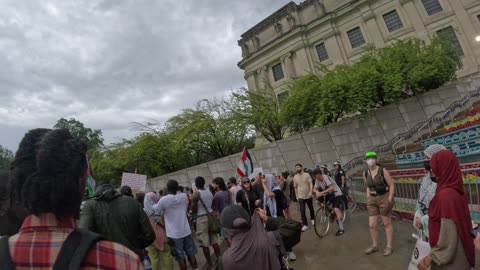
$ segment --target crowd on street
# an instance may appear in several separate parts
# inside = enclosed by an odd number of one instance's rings
[[[200,176],[194,178],[192,186],[181,186],[176,180],[169,180],[164,189],[145,193],[134,193],[129,186],[115,187],[110,183],[99,181],[93,194],[86,194],[87,149],[85,143],[73,137],[68,131],[60,129],[35,129],[28,132],[21,141],[10,171],[0,176],[0,236],[0,269],[159,269],[172,270],[177,263],[180,269],[199,269],[198,250],[202,250],[208,269],[238,270],[242,269],[265,270],[291,269],[290,263],[296,260],[295,248],[301,241],[301,235],[316,223],[314,204],[322,205],[328,203],[332,205],[337,237],[351,237],[342,217],[347,193],[347,175],[340,162],[335,162],[331,172],[325,164],[309,170],[298,163],[293,172],[254,174],[243,177],[225,179],[221,177],[210,179]],[[424,152],[425,176],[420,187],[413,225],[419,236],[419,243],[426,243],[428,250],[420,255],[415,266],[419,269],[472,269],[475,265],[475,244],[480,250],[480,238],[471,219],[458,160],[454,154],[441,145],[431,145]],[[364,251],[366,257],[383,249],[383,256],[388,257],[394,252],[392,214],[395,201],[395,185],[389,171],[379,163],[377,152],[366,152],[365,157],[366,169],[363,173],[367,199],[366,204],[371,244]],[[387,242],[385,247],[379,247],[378,236],[379,218],[384,225]],[[289,209],[294,203],[299,205],[301,221],[293,220]]]

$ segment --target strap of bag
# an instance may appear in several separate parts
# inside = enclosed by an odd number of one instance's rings
[[[83,261],[88,252],[94,244],[103,239],[103,237],[98,234],[89,231],[83,230],[78,229],[69,234],[69,235],[63,244],[56,260],[54,264],[52,269],[55,270],[65,269],[72,270],[79,270],[81,267]]]
[[[9,247],[9,240],[8,236],[3,236],[5,237],[0,238],[0,259],[1,265],[2,263],[1,269],[6,270],[15,270],[15,267],[12,260]]]
[[[205,209],[207,213],[207,216],[211,216],[211,214],[208,210],[208,209],[201,198],[201,192],[200,195],[200,199],[199,199],[202,205]]]

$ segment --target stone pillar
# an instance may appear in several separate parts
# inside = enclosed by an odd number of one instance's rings
[[[421,39],[425,40],[429,40],[429,37],[423,21],[422,16],[415,3],[413,0],[400,0],[400,4],[402,5],[405,12],[404,13],[408,18],[408,20],[413,27],[415,31],[415,36]]]
[[[368,36],[370,40],[369,41],[373,42],[374,46],[378,48],[384,47],[385,44],[381,33],[382,33],[377,23],[375,13],[371,10],[370,6],[369,9],[364,11],[362,11],[362,18],[364,21],[367,29],[363,29],[362,33],[364,36]]]
[[[257,78],[259,89],[265,89],[270,88],[270,82],[269,82],[267,66],[263,66],[263,67],[257,70]]]
[[[293,78],[296,76],[293,64],[293,60],[292,58],[293,54],[290,52],[283,56],[281,60],[283,65],[285,68],[284,73],[285,71],[285,77],[288,78]]]

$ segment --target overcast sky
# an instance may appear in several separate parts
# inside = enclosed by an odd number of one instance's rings
[[[86,1],[72,0],[45,1],[26,0],[0,0],[0,144],[15,151],[23,134],[29,129],[39,127],[52,127],[60,117],[75,118],[91,128],[102,129],[107,143],[135,136],[130,124],[134,121],[146,121],[152,119],[162,122],[183,108],[190,107],[199,99],[222,96],[229,91],[246,85],[242,72],[236,65],[241,58],[241,51],[237,44],[241,34],[289,1],[285,0],[93,0]]]

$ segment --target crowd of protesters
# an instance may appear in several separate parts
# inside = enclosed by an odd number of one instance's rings
[[[293,249],[300,240],[301,232],[315,225],[314,194],[320,204],[324,194],[332,203],[338,226],[337,236],[345,234],[340,205],[345,202],[346,175],[339,162],[334,163],[335,169],[331,174],[325,164],[312,170],[304,169],[302,164],[296,164],[294,173],[284,172],[277,176],[271,173],[254,175],[240,179],[216,177],[209,182],[202,176],[195,177],[193,188],[180,186],[177,181],[170,179],[162,191],[135,194],[129,186],[123,186],[118,190],[108,182],[100,182],[91,196],[85,196],[87,160],[85,143],[75,138],[66,130],[36,129],[27,133],[21,141],[9,174],[0,174],[0,235],[10,236],[0,238],[0,258],[3,269],[91,269],[174,269],[174,261],[182,269],[198,269],[197,246],[201,248],[209,269],[264,269],[269,270],[290,269],[289,262],[297,259]],[[438,144],[425,149],[425,168],[427,173],[420,188],[414,222],[415,228],[422,232],[422,237],[431,244],[431,252],[420,261],[418,269],[469,269],[475,265],[474,244],[480,248],[480,235],[475,240],[471,235],[472,225],[458,161],[454,154]],[[364,252],[369,255],[378,251],[377,228],[379,217],[384,224],[387,240],[384,257],[393,253],[393,230],[391,219],[395,190],[389,171],[378,164],[376,152],[367,152],[365,159],[368,168],[364,173],[372,245]],[[301,222],[292,221],[289,208],[294,201],[299,203]],[[221,243],[227,244],[222,255]],[[306,219],[308,207],[310,222]],[[213,258],[210,248],[215,252]]]

